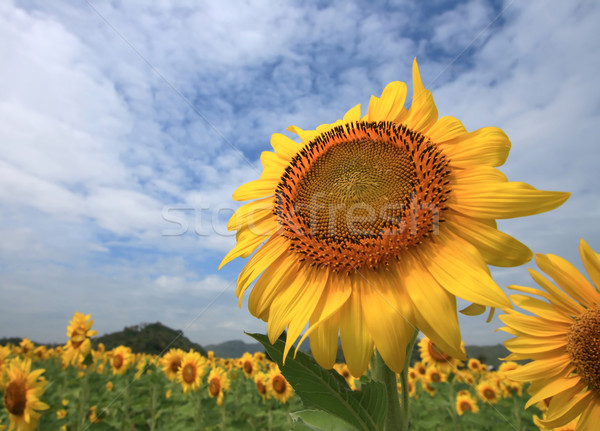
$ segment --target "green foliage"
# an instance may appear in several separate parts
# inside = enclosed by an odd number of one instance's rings
[[[300,397],[305,407],[312,409],[319,409],[336,416],[360,430],[382,430],[385,417],[387,400],[384,386],[374,381],[361,387],[361,391],[352,391],[343,377],[334,371],[321,368],[312,358],[299,351],[295,357],[288,356],[284,365],[283,361],[284,341],[278,340],[275,344],[271,344],[266,336],[261,334],[248,334],[263,345],[269,354],[278,364],[282,372]]]
[[[185,351],[192,349],[206,356],[206,351],[199,345],[192,342],[184,336],[182,332],[170,328],[158,322],[154,323],[144,324],[127,327],[120,331],[93,338],[92,345],[97,346],[99,342],[104,344],[107,350],[109,350],[121,345],[130,347],[134,353],[160,354],[171,348],[179,348]]]

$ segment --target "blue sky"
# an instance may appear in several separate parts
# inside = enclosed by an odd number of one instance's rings
[[[586,238],[593,248],[600,251],[599,219],[600,92],[597,77],[600,66],[600,5],[593,1],[554,2],[480,1],[446,2],[391,1],[379,6],[367,2],[169,1],[149,2],[25,1],[0,3],[0,236],[0,336],[27,337],[40,342],[64,342],[67,323],[75,310],[93,315],[99,333],[113,332],[133,323],[161,321],[202,345],[232,339],[249,340],[242,331],[266,331],[266,325],[236,305],[235,278],[245,262],[236,261],[217,272],[218,263],[235,242],[224,226],[236,204],[230,198],[236,187],[260,175],[259,154],[269,148],[270,135],[293,125],[308,129],[337,119],[358,102],[366,109],[370,95],[379,93],[392,80],[411,82],[411,62],[417,56],[425,85],[432,90],[440,115],[455,115],[470,130],[488,126],[502,127],[514,144],[503,170],[511,180],[527,182],[540,189],[572,191],[572,198],[559,209],[546,214],[501,222],[500,227],[539,252],[563,255],[581,268],[577,251],[579,238]],[[485,326],[483,317],[460,319],[466,344],[496,344],[507,337],[493,331],[501,325],[497,319]],[[491,269],[498,284],[532,284],[525,267],[536,267],[533,262],[516,269]]]

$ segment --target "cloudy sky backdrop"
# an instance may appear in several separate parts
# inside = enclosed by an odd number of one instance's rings
[[[370,95],[378,95],[390,80],[411,81],[411,62],[417,56],[425,86],[432,89],[440,114],[456,116],[471,130],[491,125],[503,128],[514,144],[503,170],[511,180],[525,181],[540,189],[570,191],[573,195],[565,205],[551,213],[499,223],[501,228],[539,252],[560,254],[580,266],[577,249],[581,236],[600,251],[599,160],[600,95],[598,77],[600,69],[600,3],[593,1],[435,1],[363,2],[183,1],[61,1],[25,0],[0,2],[0,278],[0,336],[27,337],[39,342],[64,342],[66,326],[74,311],[91,313],[101,334],[142,322],[162,321],[202,345],[236,338],[249,341],[242,331],[267,331],[264,323],[237,306],[234,283],[244,261],[236,261],[217,272],[218,263],[235,242],[224,226],[236,205],[230,197],[237,186],[260,175],[259,152],[269,150],[270,135],[293,125],[308,129],[337,119],[358,102],[366,109]],[[492,331],[502,325],[497,319],[485,326],[483,316],[460,319],[466,344],[496,344],[507,337]],[[524,266],[516,269],[492,269],[498,284],[532,284]]]

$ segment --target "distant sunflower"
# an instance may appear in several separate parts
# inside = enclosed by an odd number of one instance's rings
[[[287,403],[287,402],[293,395],[293,391],[292,387],[282,374],[278,367],[272,369],[269,374],[268,384],[268,388],[272,396],[283,404]]]
[[[62,357],[65,365],[71,364],[75,365],[81,363],[90,352],[91,346],[90,337],[96,335],[97,331],[91,329],[94,321],[91,319],[91,315],[85,315],[76,311],[67,328],[67,336],[69,339],[63,349]]]
[[[345,363],[338,363],[333,365],[333,367],[339,374],[343,376],[351,389],[354,390],[356,389],[356,385],[355,382],[356,380],[352,375],[348,367]]]
[[[462,362],[458,359],[441,351],[429,338],[424,337],[418,342],[422,362],[429,367],[435,367],[446,373],[456,372],[458,367],[462,365]]]
[[[456,401],[456,410],[459,416],[462,416],[466,411],[470,411],[471,413],[475,413],[479,412],[479,408],[475,399],[468,393],[457,394]]]
[[[581,240],[579,250],[583,263],[592,284],[569,262],[555,255],[536,255],[536,262],[539,268],[552,278],[553,282],[535,270],[530,270],[530,275],[544,290],[520,286],[508,287],[527,294],[510,295],[514,303],[531,314],[525,315],[513,310],[499,317],[507,326],[501,329],[517,337],[504,342],[505,346],[512,352],[507,359],[514,360],[533,360],[513,371],[504,372],[509,378],[524,382],[532,382],[527,391],[532,395],[525,408],[551,397],[545,418],[538,422],[546,428],[557,428],[565,425],[578,417],[577,430],[593,429],[594,425],[600,423],[600,294],[597,289],[600,284],[600,255],[594,252],[585,241]],[[545,299],[545,301],[528,295],[535,295]]]
[[[248,378],[252,378],[256,374],[257,370],[257,364],[255,359],[253,355],[247,352],[242,355],[238,362],[238,366],[243,370],[244,375]]]
[[[227,228],[236,231],[237,245],[224,257],[221,266],[238,257],[246,258],[258,249],[239,275],[236,293],[241,303],[244,292],[258,278],[249,297],[249,311],[268,323],[268,335],[272,344],[287,327],[286,354],[309,322],[310,349],[318,363],[328,369],[334,365],[339,332],[344,355],[353,376],[364,374],[375,346],[388,366],[396,372],[402,371],[408,342],[417,327],[445,352],[455,358],[464,359],[457,316],[456,296],[475,304],[464,311],[470,314],[483,312],[485,306],[507,308],[512,306],[500,287],[492,279],[487,265],[517,266],[531,259],[531,252],[524,244],[496,229],[496,220],[536,214],[556,208],[567,199],[568,193],[540,191],[522,182],[510,182],[495,167],[503,164],[509,153],[510,141],[501,129],[490,127],[468,133],[460,121],[452,117],[439,118],[430,90],[424,88],[416,61],[413,65],[413,95],[411,109],[404,108],[408,88],[402,81],[388,84],[380,97],[371,97],[367,114],[361,116],[360,104],[349,110],[341,120],[306,131],[291,125],[289,129],[300,137],[300,144],[277,132],[270,140],[275,152],[262,152],[263,173],[259,179],[240,186],[232,197],[239,201],[254,200],[237,209]]]
[[[476,387],[477,392],[480,398],[487,403],[492,404],[497,404],[501,397],[500,389],[493,381],[486,380],[479,383]]]
[[[261,372],[257,372],[254,376],[254,380],[257,391],[264,401],[270,398],[270,394],[267,387],[267,380],[268,376],[265,373]]]
[[[474,372],[481,372],[481,363],[478,359],[474,358],[470,358],[469,360],[468,358],[467,365],[468,369]]]
[[[129,347],[123,346],[122,345],[113,349],[110,353],[110,360],[112,371],[114,375],[121,375],[125,373],[132,363],[134,357]]]
[[[184,355],[177,373],[177,378],[181,385],[184,392],[193,391],[200,387],[202,379],[206,372],[207,360],[198,353],[199,352],[191,351]]]
[[[227,375],[227,371],[219,367],[214,367],[210,372],[207,379],[208,389],[209,396],[218,400],[216,402],[219,406],[223,404],[224,396],[224,391],[228,390],[230,386],[230,382]]]
[[[18,431],[31,431],[36,429],[38,421],[41,415],[39,411],[49,409],[48,405],[39,399],[42,394],[47,383],[41,376],[45,370],[40,368],[31,372],[31,359],[26,359],[15,358],[10,361],[7,369],[8,381],[4,393],[4,404],[9,416],[10,425],[9,430],[14,428]]]
[[[426,374],[426,382],[429,383],[439,383],[447,381],[447,375],[443,372],[439,371],[441,370],[434,366],[432,366],[427,369]]]
[[[172,348],[165,354],[161,357],[160,362],[161,368],[163,372],[168,379],[173,381],[177,380],[178,372],[182,362],[185,352],[178,348]]]
[[[32,356],[35,347],[34,343],[30,340],[26,338],[23,338],[19,344],[21,356],[28,357]]]

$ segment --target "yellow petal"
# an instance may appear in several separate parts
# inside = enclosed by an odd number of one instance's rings
[[[567,341],[566,334],[559,334],[551,337],[538,337],[531,335],[526,335],[511,339],[504,342],[506,348],[513,352],[522,353],[526,353],[531,352],[535,353],[553,350],[566,347]]]
[[[533,279],[550,294],[547,298],[550,300],[553,305],[562,309],[568,314],[575,315],[582,314],[586,309],[583,307],[572,298],[566,294],[540,273],[528,267],[528,272]]]
[[[363,307],[361,303],[361,292],[364,288],[362,278],[358,279],[357,276],[351,276],[351,282],[352,294],[341,310],[340,329],[340,334],[341,342],[346,362],[350,371],[353,376],[358,377],[362,376],[366,370],[373,352],[373,340],[366,327],[364,320],[364,316]]]
[[[590,246],[581,238],[579,249],[582,260],[587,273],[594,284],[595,284],[596,288],[600,288],[600,255],[594,252]]]
[[[538,190],[525,183],[517,182],[508,183],[480,183],[477,187],[457,185],[452,187],[454,201],[451,205],[453,209],[468,216],[479,218],[504,219],[539,214],[556,208],[564,203],[571,193]]]
[[[359,121],[361,117],[361,106],[362,105],[358,104],[354,106],[354,107],[347,111],[343,118],[343,121],[347,123],[355,121]]]
[[[567,390],[557,395],[552,398],[548,407],[546,419],[538,421],[546,427],[553,428],[565,424],[576,418],[588,405],[592,398],[592,392],[588,391],[581,393],[577,393],[580,389],[578,386]]]
[[[315,272],[303,265],[295,275],[293,281],[286,278],[287,284],[277,283],[281,286],[271,304],[268,318],[267,333],[271,343],[275,342],[296,314],[290,313],[290,308],[295,304],[299,297],[303,297],[306,290],[309,289],[309,285],[315,281]]]
[[[274,133],[271,137],[271,145],[277,154],[281,156],[285,159],[290,160],[294,157],[301,148],[301,145],[291,139],[285,135],[278,133]]]
[[[526,381],[541,379],[552,379],[558,376],[566,376],[569,370],[573,369],[570,358],[567,354],[551,358],[533,361],[523,365],[517,369],[506,372],[506,376],[513,380]]]
[[[233,199],[239,201],[255,199],[274,195],[279,179],[275,178],[276,179],[260,179],[248,182],[239,187],[233,194]]]
[[[563,322],[556,322],[539,317],[526,315],[518,313],[509,313],[498,317],[506,324],[522,332],[542,337],[553,336],[567,333],[570,325],[570,324]]]
[[[298,127],[292,125],[286,129],[298,135],[301,139],[303,143],[303,144],[307,143],[312,140],[320,134],[315,130],[304,130]]]
[[[422,247],[423,251],[421,262],[444,288],[452,294],[465,300],[483,305],[504,309],[511,308],[511,304],[507,297],[499,286],[492,279],[485,263],[476,248],[459,237],[448,232],[443,239],[439,239],[428,247]]]
[[[583,411],[577,423],[578,429],[582,430],[586,430],[593,429],[593,427],[600,423],[600,399],[597,395],[593,395],[593,400],[590,400],[590,402],[586,409]]]
[[[402,372],[405,360],[407,346],[415,330],[414,317],[409,298],[397,285],[393,287],[393,283],[374,271],[368,273],[368,279],[364,280],[364,287],[361,291],[361,301],[363,309],[364,321],[377,349],[388,367],[397,373]]]
[[[239,274],[237,282],[236,295],[239,299],[239,305],[241,306],[244,292],[255,279],[272,264],[284,253],[289,249],[289,241],[284,237],[278,235],[274,235],[254,254]]]
[[[484,313],[486,309],[486,307],[480,304],[473,303],[461,310],[460,311],[462,314],[472,316],[476,316],[480,315]]]
[[[468,133],[461,122],[457,118],[446,116],[439,119],[428,131],[428,135],[432,141],[438,145],[447,141],[461,137]]]
[[[418,328],[444,352],[458,359],[466,359],[466,355],[461,346],[461,335],[458,322],[456,301],[455,297],[443,288],[419,262],[407,253],[402,263],[390,265],[390,272],[396,276],[398,280],[402,280],[414,307]],[[401,268],[401,273],[396,272]]]
[[[540,269],[550,276],[568,295],[589,308],[600,303],[600,296],[593,286],[589,282],[570,262],[558,256],[550,254],[546,255],[537,254],[536,257],[536,262]]]
[[[403,123],[413,130],[423,133],[427,133],[427,130],[438,120],[438,112],[434,102],[433,97],[430,91],[425,89],[422,82],[416,59],[416,57],[413,63],[413,95],[411,107],[406,114],[400,115],[396,121]]]
[[[445,154],[450,160],[451,165],[458,168],[465,168],[484,165],[485,166],[501,166],[506,161],[511,147],[510,141],[505,133],[501,129],[494,127],[486,127],[441,143],[439,146]]]
[[[532,396],[525,405],[525,409],[538,402],[543,400],[554,396],[566,390],[575,387],[579,383],[581,379],[576,376],[571,376],[551,381]],[[583,389],[582,385],[579,390]]]
[[[228,252],[226,256],[223,259],[218,268],[219,269],[227,263],[234,259],[238,257],[246,257],[250,255],[259,245],[267,239],[267,237],[263,235],[255,235],[247,235],[238,238],[237,242],[234,248]]]
[[[338,339],[340,315],[341,314],[337,313],[326,320],[317,325],[310,335],[310,341],[311,353],[319,365],[326,369],[331,369],[336,361],[338,346]]]
[[[397,118],[404,108],[404,105],[407,93],[407,85],[403,82],[395,81],[388,84],[383,91],[381,97],[379,98],[372,96],[369,104],[369,121],[393,121]]]
[[[285,160],[281,157],[275,153],[270,151],[265,151],[261,153],[260,159],[263,166],[263,170],[260,177],[262,179],[267,179],[280,178],[288,164],[289,160]]]
[[[265,319],[267,317],[270,306],[277,294],[291,284],[295,278],[300,265],[294,258],[290,258],[286,252],[278,258],[268,267],[257,281],[250,294],[248,300],[248,306],[249,310],[254,316]]]
[[[510,298],[513,302],[513,303],[521,308],[551,321],[561,322],[570,325],[575,321],[568,316],[558,312],[555,307],[548,303],[525,295],[511,295]]]
[[[455,213],[449,221],[448,227],[452,230],[475,246],[479,251],[487,264],[502,267],[510,267],[522,265],[532,259],[533,254],[527,246],[511,236],[487,225],[475,219]]]
[[[311,335],[312,331],[316,330],[324,320],[329,320],[332,315],[337,314],[349,298],[352,292],[349,278],[345,275],[339,276],[332,274],[330,277],[330,281],[325,288],[313,313],[310,319],[310,326],[299,342],[299,346],[306,337]]]
[[[273,205],[273,197],[269,197],[249,202],[241,206],[234,212],[227,225],[227,229],[230,231],[239,229],[243,225],[249,223],[255,223],[251,220],[264,217],[265,213],[270,212],[272,213]]]

